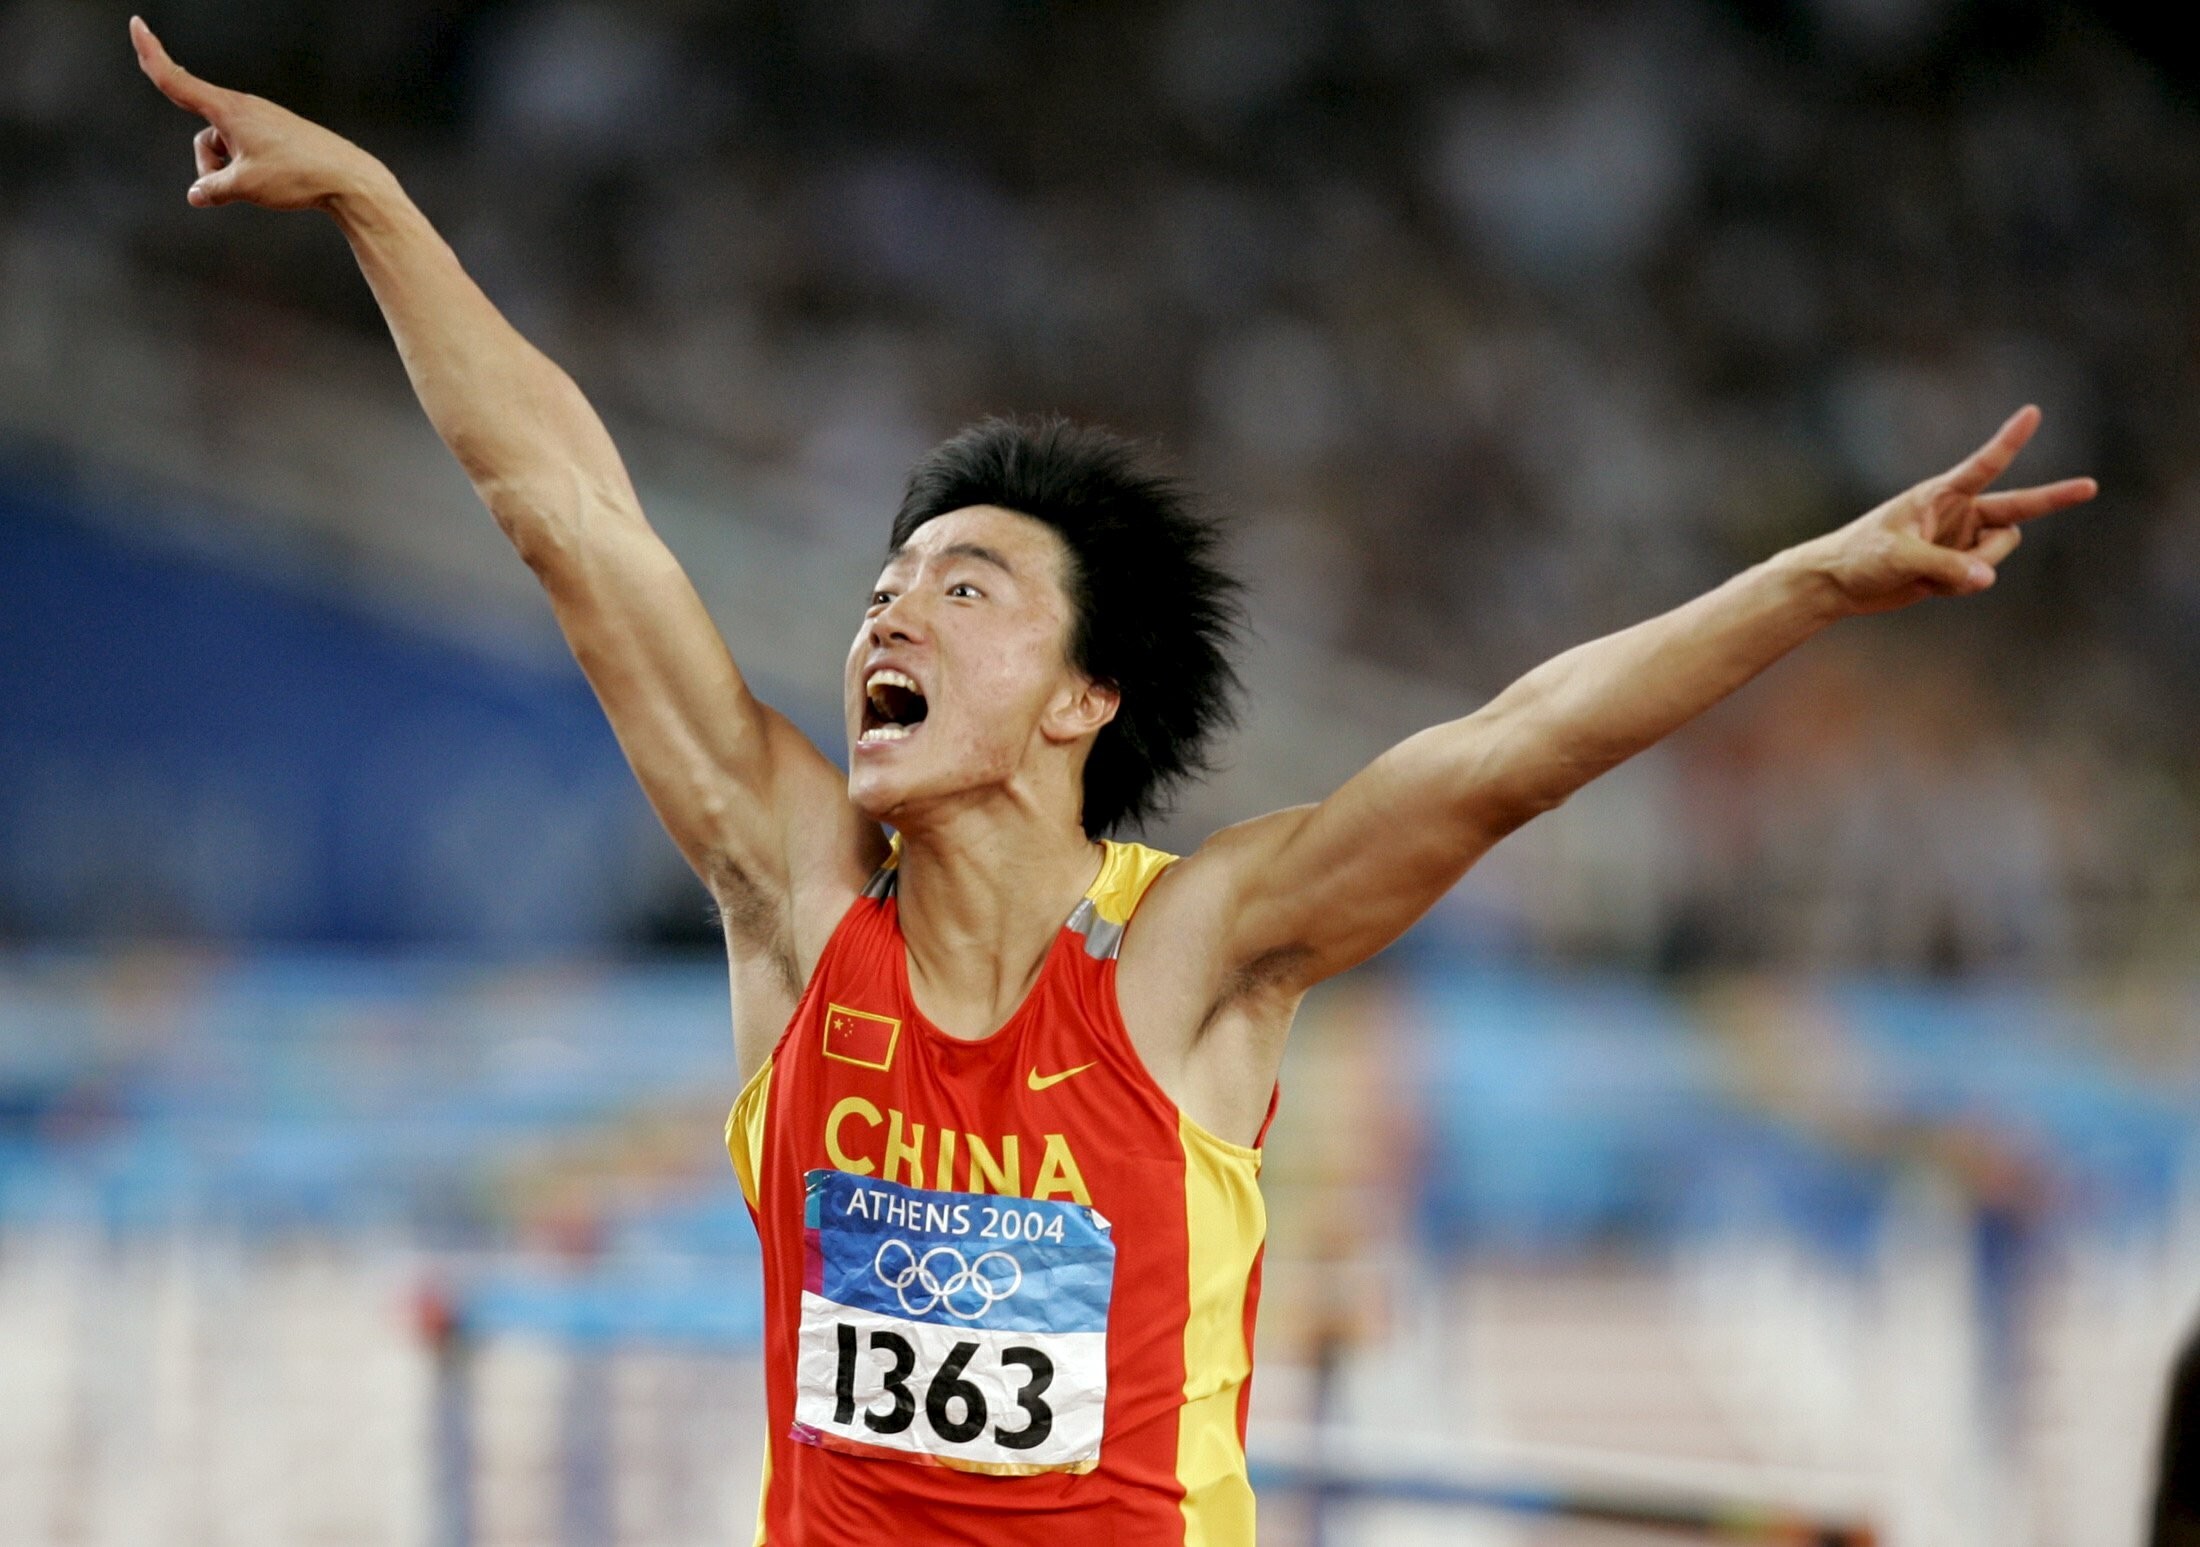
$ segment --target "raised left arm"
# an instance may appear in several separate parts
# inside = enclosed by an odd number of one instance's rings
[[[2039,425],[2039,411],[2026,406],[1972,456],[1832,533],[1785,551],[1671,612],[1566,652],[1530,672],[1476,713],[1418,734],[1388,751],[1318,805],[1280,812],[1219,834],[1192,862],[1210,861],[1229,901],[1217,940],[1221,986],[1252,979],[1300,989],[1355,964],[1397,938],[1503,836],[1706,710],[1825,626],[1847,616],[1895,609],[1935,595],[1971,595],[1992,585],[1996,567],[2019,543],[2018,523],[2091,499],[2097,486],[2083,477],[2029,489],[1987,492]]]

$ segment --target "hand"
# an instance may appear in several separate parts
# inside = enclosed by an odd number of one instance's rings
[[[197,78],[174,62],[142,19],[132,16],[129,28],[140,66],[156,86],[175,104],[207,120],[193,141],[198,177],[186,195],[193,206],[208,207],[234,202],[249,202],[280,211],[321,206],[381,170],[379,163],[353,143],[263,98],[222,88]]]
[[[1986,492],[2035,432],[2042,418],[2038,408],[2029,405],[2014,413],[1987,443],[1948,472],[1922,482],[1842,528],[1805,546],[1821,571],[1831,579],[1851,612],[1868,613],[1897,609],[1930,597],[1974,594],[1993,585],[1998,564],[2019,545],[2018,524],[2093,499],[2099,490],[2093,478],[2076,478],[2026,489]]]

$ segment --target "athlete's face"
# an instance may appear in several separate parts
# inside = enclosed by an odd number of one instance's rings
[[[878,580],[848,658],[845,687],[850,756],[849,797],[860,810],[878,820],[897,821],[919,804],[1011,783],[1043,758],[1095,733],[1114,710],[1114,694],[1085,680],[1066,657],[1073,609],[1063,582],[1069,555],[1059,536],[1040,522],[1005,509],[974,505],[928,521],[889,561]]]

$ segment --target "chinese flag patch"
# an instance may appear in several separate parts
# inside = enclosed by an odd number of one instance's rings
[[[827,1057],[879,1070],[887,1070],[890,1066],[901,1025],[898,1019],[828,1003],[825,1016],[823,1051]]]

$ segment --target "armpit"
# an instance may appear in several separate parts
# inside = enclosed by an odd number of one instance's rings
[[[1230,973],[1217,997],[1202,1019],[1196,1035],[1203,1036],[1219,1015],[1231,1007],[1255,1003],[1294,983],[1301,970],[1313,957],[1312,949],[1301,944],[1272,948]],[[1291,987],[1289,991],[1294,998],[1298,989]]]
[[[799,995],[802,987],[796,959],[789,899],[776,889],[762,885],[748,869],[723,856],[714,859],[709,868],[709,885],[729,947],[738,955],[763,959],[781,981],[790,997]]]

